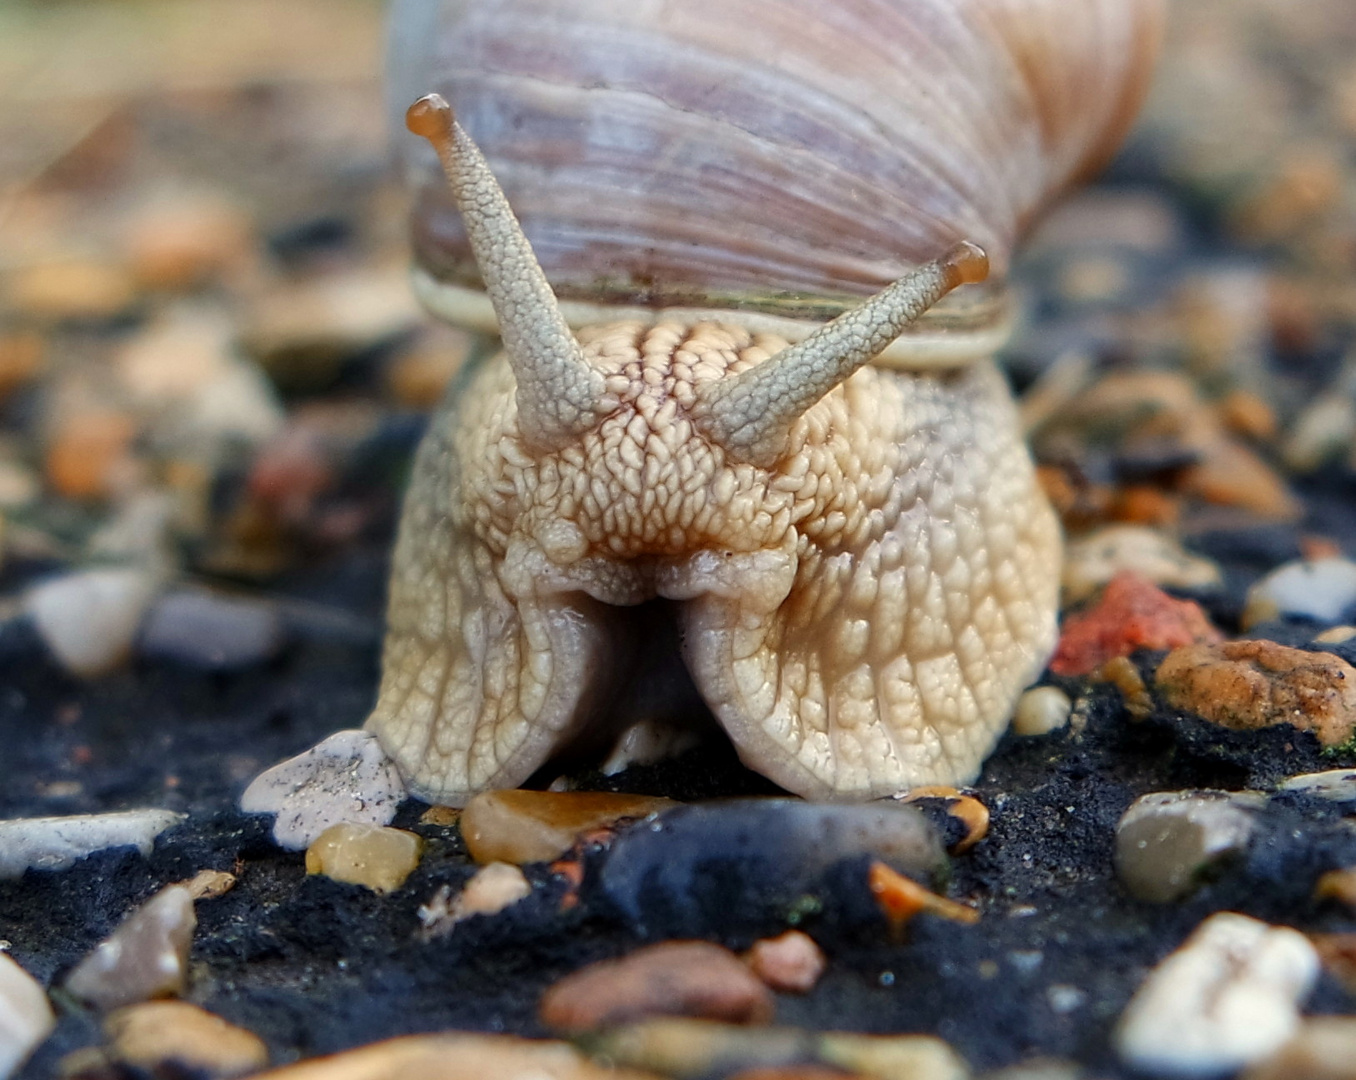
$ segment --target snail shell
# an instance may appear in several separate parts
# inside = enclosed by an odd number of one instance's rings
[[[1157,0],[882,0],[665,3],[407,2],[396,11],[396,94],[414,78],[450,90],[491,154],[489,164],[437,94],[415,103],[407,122],[436,148],[448,189],[422,188],[415,227],[426,301],[462,317],[493,308],[505,351],[470,368],[435,418],[417,457],[394,558],[381,692],[368,724],[415,794],[458,805],[483,788],[518,785],[592,722],[595,704],[655,646],[644,615],[667,614],[695,686],[748,765],[807,798],[862,799],[971,779],[1007,723],[1016,694],[1039,673],[1054,642],[1061,544],[1056,519],[1036,483],[1008,389],[991,358],[1013,240],[1040,203],[1114,146],[1141,93],[1160,11]],[[570,314],[601,323],[572,334]],[[991,259],[1000,286],[981,290]]]
[[[661,308],[689,323],[711,312],[797,341],[815,326],[963,239],[989,253],[995,286],[952,298],[885,354],[908,368],[990,354],[1005,336],[1009,313],[1002,286],[1019,232],[1055,191],[1098,166],[1118,144],[1145,91],[1161,27],[1161,0],[646,0],[396,0],[391,41],[391,103],[396,114],[430,89],[446,96],[491,163],[573,326],[626,317],[652,319]],[[462,325],[493,326],[458,215],[426,146],[402,143],[418,191],[414,227],[419,293],[429,307]]]

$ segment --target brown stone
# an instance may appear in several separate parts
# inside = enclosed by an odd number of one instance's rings
[[[755,942],[745,955],[745,959],[753,973],[772,989],[783,992],[806,993],[812,990],[828,964],[824,953],[812,938],[799,930],[790,930],[774,938],[763,939]]]
[[[1171,706],[1234,730],[1253,730],[1285,723],[1313,733],[1326,748],[1348,741],[1356,724],[1356,668],[1331,653],[1302,651],[1262,639],[1191,645],[1176,649],[1163,660],[1155,675],[1155,686]]]
[[[312,842],[306,853],[306,866],[308,874],[322,874],[335,880],[364,886],[378,893],[389,893],[399,888],[418,865],[424,843],[418,835],[404,830],[366,823],[342,822],[331,826]]]
[[[268,1064],[268,1051],[263,1041],[257,1036],[191,1004],[175,1001],[157,1001],[121,1008],[105,1020],[104,1029],[112,1044],[112,1056],[126,1065],[156,1075],[168,1068],[176,1074],[186,1072],[196,1076],[216,1078],[238,1077],[260,1070]]]
[[[595,963],[556,982],[541,999],[540,1017],[547,1026],[570,1032],[589,1031],[648,1015],[673,1015],[705,1018],[738,1023],[767,1023],[775,1010],[770,991],[732,952],[709,942],[668,942],[643,948],[623,958]]]
[[[612,793],[499,790],[481,793],[470,800],[463,811],[460,828],[469,852],[476,861],[483,864],[497,861],[517,864],[553,860],[568,850],[580,834],[615,824],[623,819],[638,818],[677,805],[674,801],[656,797]]]
[[[46,321],[111,319],[127,312],[136,303],[136,290],[130,275],[122,268],[110,263],[87,259],[70,259],[40,264],[15,272],[9,280],[9,303],[13,309],[24,315]]]
[[[73,499],[90,499],[107,497],[123,485],[133,468],[132,443],[137,433],[137,425],[130,416],[114,411],[91,411],[66,419],[55,433],[47,451],[45,466],[47,480],[58,494]]]

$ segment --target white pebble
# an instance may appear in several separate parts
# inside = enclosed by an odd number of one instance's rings
[[[140,651],[145,656],[171,659],[203,670],[216,671],[236,670],[264,662],[276,654],[283,641],[282,621],[275,606],[267,602],[225,596],[202,590],[179,590],[163,596],[152,606],[140,638]]]
[[[153,998],[181,995],[187,987],[189,953],[196,924],[193,897],[186,887],[173,884],[162,889],[132,913],[109,936],[79,962],[66,979],[65,987],[73,996],[100,1009],[109,1010]]]
[[[1332,557],[1314,560],[1302,560],[1285,564],[1258,581],[1248,592],[1242,622],[1245,629],[1269,620],[1288,615],[1328,622],[1337,621],[1356,605],[1356,563],[1344,558]]]
[[[0,1080],[8,1080],[47,1037],[55,1026],[55,1017],[42,987],[9,956],[0,952]]]
[[[1222,583],[1220,568],[1210,559],[1190,554],[1173,538],[1155,529],[1142,525],[1118,524],[1103,527],[1083,538],[1068,544],[1062,575],[1063,599],[1066,604],[1077,602],[1088,597],[1122,571],[1131,571],[1161,586],[1191,589],[1213,588]]]
[[[1298,775],[1288,778],[1279,785],[1279,790],[1284,791],[1296,792],[1337,802],[1356,801],[1356,769],[1347,768]]]
[[[110,672],[126,660],[146,612],[161,585],[162,575],[154,568],[139,566],[98,568],[72,572],[33,587],[25,596],[25,607],[45,643],[68,671],[83,678],[93,678]]]
[[[1040,736],[1067,726],[1072,710],[1072,701],[1064,691],[1054,686],[1043,686],[1026,690],[1018,700],[1012,723],[1012,731],[1019,736]]]
[[[460,893],[453,896],[449,887],[444,886],[424,905],[418,909],[418,916],[427,934],[435,936],[445,933],[458,923],[475,915],[493,915],[531,895],[531,885],[518,867],[508,863],[493,862],[479,869],[467,882]]]
[[[1303,934],[1226,911],[1207,918],[1184,944],[1154,969],[1125,1010],[1114,1036],[1118,1052],[1129,1067],[1154,1075],[1189,1080],[1227,1075],[1274,1052],[1299,1028],[1298,1004],[1313,987],[1320,968],[1316,951]]]
[[[144,809],[103,814],[0,820],[0,880],[21,877],[27,869],[56,871],[67,869],[80,859],[104,849],[127,845],[135,846],[144,857],[151,852],[157,836],[185,819],[186,815],[159,809]]]
[[[385,754],[375,736],[360,730],[345,730],[332,735],[313,748],[266,770],[250,784],[240,798],[240,809],[247,813],[276,813],[273,837],[282,848],[305,851],[327,828],[340,823],[387,825],[392,821],[406,792],[394,764]]]

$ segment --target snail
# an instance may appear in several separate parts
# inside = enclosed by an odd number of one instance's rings
[[[445,180],[414,150],[416,289],[431,310],[471,326],[498,327],[505,351],[470,367],[434,418],[416,459],[394,554],[381,688],[367,725],[415,795],[458,806],[481,789],[517,786],[590,727],[617,685],[675,638],[691,680],[747,765],[805,798],[861,800],[973,778],[1054,644],[1061,543],[1057,521],[1038,487],[1007,386],[991,359],[1008,323],[1005,278],[1017,236],[1046,200],[1112,152],[1142,97],[1161,24],[1159,0],[694,0],[678,3],[607,0],[406,0],[394,12],[392,94],[406,102],[429,88],[444,93],[419,99],[407,122],[435,148]],[[647,637],[654,619],[676,626],[676,635]]]

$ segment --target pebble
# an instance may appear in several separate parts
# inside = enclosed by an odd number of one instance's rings
[[[20,877],[29,869],[56,871],[67,869],[86,856],[112,847],[135,846],[143,856],[149,855],[158,836],[187,818],[184,814],[158,809],[142,809],[101,814],[0,820],[0,880]]]
[[[58,495],[77,500],[96,500],[113,496],[136,483],[138,466],[134,457],[132,444],[138,433],[138,424],[131,415],[102,406],[72,409],[69,414],[58,418],[48,440],[44,460],[44,471],[47,482]]]
[[[349,358],[390,341],[418,326],[422,318],[403,265],[350,270],[294,283],[280,282],[266,291],[245,315],[241,338],[246,349],[258,359],[278,384],[290,390],[313,390],[329,386]]]
[[[187,888],[194,901],[216,899],[232,890],[237,882],[235,874],[219,870],[205,869],[195,874],[193,878],[178,882]]]
[[[249,256],[252,240],[252,227],[248,216],[238,206],[220,197],[209,193],[159,192],[130,216],[124,235],[124,244],[131,272],[145,288],[181,291],[196,288],[226,270],[243,263]]]
[[[598,770],[605,776],[614,776],[631,767],[653,765],[680,756],[700,744],[702,734],[696,729],[652,719],[647,719],[631,725],[620,736]]]
[[[1034,1058],[1016,1065],[981,1074],[978,1080],[1083,1080],[1084,1072],[1076,1063],[1060,1059],[1048,1058]]]
[[[392,892],[399,888],[418,865],[424,841],[417,834],[403,830],[377,825],[344,822],[329,827],[307,848],[305,861],[307,873],[324,875],[338,881],[361,885],[381,894]]]
[[[1178,950],[1156,967],[1127,1006],[1114,1036],[1119,1055],[1129,1067],[1155,1075],[1176,1078],[1218,1077],[1258,1061],[1277,1050],[1293,1035],[1299,1025],[1298,1004],[1309,992],[1319,972],[1317,951],[1302,934],[1226,911],[1208,917]]]
[[[444,934],[459,922],[476,915],[494,915],[528,897],[533,889],[519,867],[506,863],[490,863],[479,870],[468,880],[461,892],[453,896],[450,887],[444,885],[428,903],[419,908],[418,914],[426,935],[432,937]]]
[[[189,952],[196,923],[192,896],[187,888],[173,884],[161,890],[124,920],[114,933],[77,964],[65,981],[65,989],[77,998],[104,1011],[162,996],[178,996],[186,990]]]
[[[1173,599],[1146,579],[1127,571],[1121,571],[1107,584],[1099,599],[1091,608],[1066,616],[1050,668],[1056,675],[1067,676],[1089,674],[1111,659],[1128,656],[1141,649],[1166,649],[1194,643],[1220,641],[1223,635],[1211,624],[1199,605],[1191,601]]]
[[[1303,504],[1273,467],[1248,447],[1222,435],[1205,443],[1197,463],[1183,470],[1179,478],[1180,490],[1209,502],[1243,509],[1262,519],[1280,522],[1295,521],[1303,515]]]
[[[268,601],[231,597],[203,590],[176,590],[163,595],[151,606],[139,639],[139,652],[149,658],[170,660],[204,671],[220,672],[241,670],[263,664],[277,655],[283,645],[283,623],[276,606]]]
[[[1298,775],[1287,778],[1279,785],[1278,790],[1299,793],[1336,802],[1356,802],[1356,769],[1347,768]]]
[[[42,986],[8,955],[0,951],[0,1080],[8,1080],[55,1028],[56,1019]],[[0,858],[5,848],[0,843]]]
[[[1214,561],[1187,553],[1179,543],[1159,530],[1135,524],[1116,524],[1103,527],[1084,537],[1070,542],[1066,549],[1062,581],[1064,604],[1078,603],[1089,597],[1122,571],[1128,571],[1158,586],[1185,589],[1208,589],[1220,587],[1222,580],[1221,571]]]
[[[665,942],[640,949],[620,959],[597,962],[563,978],[545,992],[538,1011],[542,1022],[549,1027],[568,1032],[592,1031],[649,1015],[683,1015],[736,1023],[767,1023],[772,1019],[775,1004],[767,987],[730,951],[707,941]]]
[[[1331,627],[1315,635],[1311,642],[1318,645],[1342,644],[1356,638],[1356,627],[1348,624]]]
[[[1262,796],[1249,797],[1220,791],[1154,792],[1137,799],[1121,817],[1116,828],[1114,862],[1121,882],[1135,899],[1156,903],[1166,903],[1181,899],[1195,890],[1204,874],[1227,858],[1244,851],[1257,825],[1253,811],[1263,804]]]
[[[1348,867],[1341,869],[1329,871],[1321,875],[1315,885],[1313,895],[1315,899],[1336,899],[1351,909],[1356,910],[1356,867]]]
[[[1069,696],[1060,688],[1053,686],[1040,686],[1025,691],[1018,700],[1012,722],[1012,731],[1019,736],[1041,736],[1067,727],[1074,705]]]
[[[926,912],[961,923],[972,924],[979,920],[980,914],[976,909],[956,902],[925,889],[911,879],[898,873],[881,861],[871,863],[868,873],[868,886],[881,911],[896,932],[917,915]]]
[[[177,1001],[155,1001],[119,1008],[104,1021],[104,1032],[111,1042],[111,1056],[124,1065],[151,1075],[189,1075],[217,1080],[242,1076],[262,1070],[268,1063],[268,1049],[261,1038],[194,1005]]]
[[[401,407],[423,411],[432,410],[441,400],[453,378],[461,371],[472,351],[476,339],[467,331],[440,324],[424,333],[416,344],[393,359],[385,374],[386,387],[394,402]]]
[[[1320,1016],[1304,1020],[1293,1037],[1274,1054],[1244,1072],[1239,1080],[1356,1080],[1356,1017],[1342,1016]]]
[[[398,772],[374,736],[358,729],[337,732],[316,746],[263,772],[247,787],[240,800],[240,809],[246,813],[276,813],[273,837],[282,848],[296,851],[305,850],[330,826],[344,822],[387,826],[406,794]]]
[[[8,279],[8,300],[10,308],[23,316],[47,322],[108,320],[127,314],[137,302],[137,290],[131,275],[123,268],[111,263],[83,258],[71,258],[30,266],[13,272]]]
[[[154,566],[103,567],[72,571],[34,586],[24,596],[24,607],[46,645],[65,669],[80,678],[95,679],[120,667],[130,655],[144,617],[163,584],[163,574]]]
[[[1249,589],[1241,622],[1244,629],[1282,617],[1301,617],[1323,622],[1335,622],[1349,614],[1356,605],[1356,562],[1343,558],[1324,558],[1287,563],[1262,578]]]
[[[924,881],[948,866],[939,835],[919,808],[890,802],[859,805],[819,805],[783,798],[751,798],[680,806],[664,812],[641,827],[621,833],[606,855],[599,876],[600,887],[628,922],[644,935],[671,937],[699,936],[714,931],[733,933],[741,926],[755,933],[765,932],[770,918],[795,926],[806,903],[853,902],[850,892],[861,882],[865,863],[875,858]],[[860,916],[873,922],[879,916],[864,889]],[[850,880],[839,880],[840,868]]]
[[[4,400],[17,389],[29,383],[44,370],[47,352],[44,336],[31,330],[15,333],[0,333],[0,400]]]
[[[1246,640],[1178,647],[1165,658],[1155,674],[1155,685],[1171,707],[1192,713],[1232,730],[1251,730],[1287,723],[1301,730],[1312,731],[1324,747],[1338,746],[1351,738],[1356,724],[1356,668],[1331,653],[1303,651],[1265,640]]]
[[[500,1035],[448,1033],[408,1036],[387,1040],[329,1056],[316,1058],[258,1074],[257,1080],[450,1080],[659,1080],[654,1075],[604,1063],[595,1064],[568,1043]]]
[[[772,989],[780,992],[807,993],[815,986],[827,966],[827,959],[817,943],[805,933],[797,930],[789,930],[779,936],[760,940],[754,943],[744,956],[745,961],[756,976]]]
[[[818,1040],[818,1056],[826,1063],[886,1080],[968,1080],[970,1071],[965,1061],[942,1039],[921,1035],[866,1035],[833,1032],[821,1035]]]
[[[1296,419],[1281,448],[1282,458],[1290,469],[1301,474],[1314,471],[1330,460],[1346,452],[1356,438],[1356,402],[1347,391],[1328,391],[1317,396],[1305,406]]]
[[[518,864],[553,860],[570,849],[580,834],[614,825],[625,819],[637,819],[679,805],[671,799],[623,794],[584,792],[551,792],[520,790],[492,790],[475,795],[466,805],[460,819],[461,832],[469,853],[478,863],[503,862]]]
[[[579,1037],[578,1042],[597,1058],[683,1080],[726,1075],[741,1069],[777,1069],[818,1062],[815,1036],[804,1030],[787,1027],[751,1027],[693,1018],[659,1017],[610,1028],[598,1033]]]

